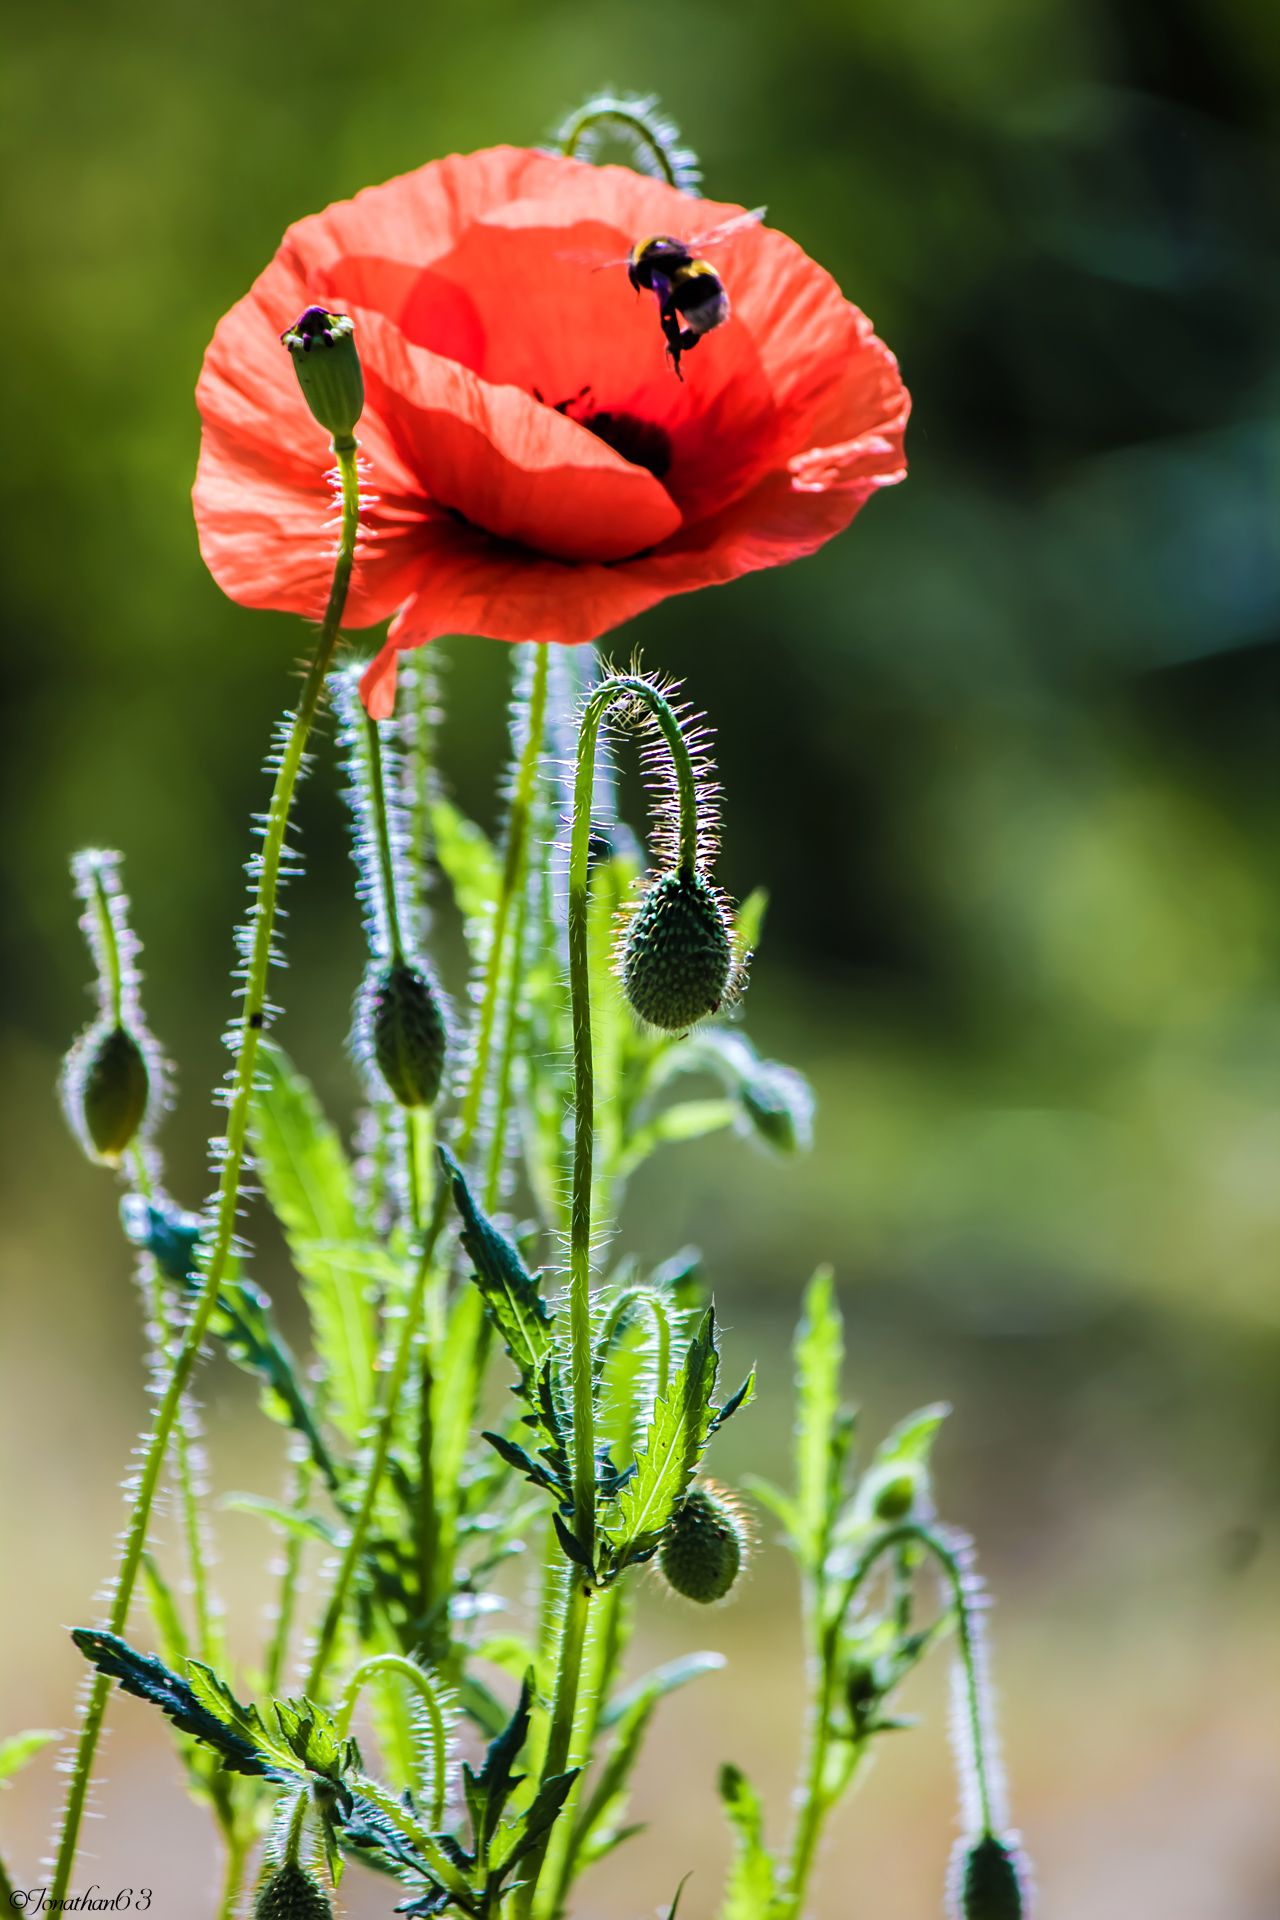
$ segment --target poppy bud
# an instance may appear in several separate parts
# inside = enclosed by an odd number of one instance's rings
[[[254,1920],[332,1920],[332,1906],[323,1889],[316,1879],[298,1864],[287,1862],[274,1871],[258,1890],[253,1910]]]
[[[905,1520],[911,1513],[916,1503],[921,1476],[907,1468],[902,1468],[883,1479],[875,1489],[873,1510],[876,1520],[891,1524]]]
[[[135,1138],[146,1116],[150,1087],[150,1075],[143,1047],[127,1026],[101,1024],[90,1029],[76,1047],[67,1066],[66,1097],[72,1122],[100,1159],[116,1162]]]
[[[665,1031],[681,1031],[718,1010],[728,992],[733,970],[732,942],[727,912],[720,894],[695,870],[689,868],[662,874],[648,889],[625,934],[620,968],[626,997],[640,1018]]]
[[[988,1832],[974,1842],[962,1844],[958,1853],[952,1895],[953,1912],[957,1920],[1029,1920],[1031,1911],[1029,1883],[1018,1850],[1008,1842]]]
[[[741,1567],[745,1545],[742,1521],[732,1502],[721,1492],[704,1487],[691,1491],[678,1510],[660,1551],[660,1566],[670,1586],[686,1598],[708,1605],[723,1598],[733,1586]]]
[[[367,1017],[374,1061],[387,1089],[400,1105],[409,1108],[430,1107],[438,1096],[443,1078],[447,1045],[447,1030],[438,988],[427,971],[402,959],[381,967],[371,976]]]
[[[318,306],[309,307],[280,338],[291,354],[301,390],[314,417],[337,440],[349,440],[363,412],[365,395],[361,363],[355,343],[353,323],[347,316],[331,313]]]
[[[873,1663],[864,1659],[856,1658],[850,1661],[845,1674],[845,1694],[855,1737],[862,1738],[870,1729],[875,1713],[881,1702],[883,1691]]]

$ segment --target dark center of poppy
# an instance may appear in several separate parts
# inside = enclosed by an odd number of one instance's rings
[[[671,441],[665,430],[652,422],[631,413],[594,409],[589,386],[569,399],[556,403],[552,410],[563,414],[603,441],[629,463],[647,470],[660,481],[670,468],[672,457]],[[535,397],[547,405],[542,394],[535,389]]]

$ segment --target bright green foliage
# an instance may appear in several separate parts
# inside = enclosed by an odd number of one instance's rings
[[[610,1533],[612,1544],[621,1564],[651,1556],[692,1480],[716,1420],[712,1404],[719,1364],[713,1307],[708,1309],[667,1395],[657,1400],[645,1441],[637,1455],[636,1471],[619,1498],[617,1523]]]
[[[18,1774],[46,1746],[58,1737],[55,1732],[41,1729],[31,1729],[0,1741],[0,1784]]]
[[[516,1248],[476,1206],[462,1171],[446,1147],[439,1150],[439,1157],[463,1223],[460,1238],[469,1259],[488,1314],[499,1333],[518,1372],[522,1390],[529,1395],[548,1357],[552,1340],[553,1318],[535,1280],[526,1270]]]
[[[823,1267],[814,1275],[806,1292],[803,1313],[795,1341],[796,1393],[795,1463],[797,1543],[809,1564],[818,1566],[824,1554],[830,1528],[833,1474],[837,1469],[843,1443],[838,1418],[843,1345],[841,1317],[835,1302],[832,1270]]]
[[[757,1793],[740,1769],[728,1763],[720,1768],[719,1794],[734,1835],[735,1848],[719,1920],[768,1920],[774,1896],[774,1863],[764,1841],[763,1807]]]
[[[483,944],[500,889],[500,862],[494,847],[481,828],[467,818],[450,799],[435,794],[428,805],[435,853],[464,921],[473,952]]]
[[[359,1440],[368,1420],[376,1377],[377,1337],[367,1272],[361,1272],[363,1245],[349,1164],[336,1132],[325,1118],[311,1088],[275,1044],[262,1045],[253,1110],[253,1147],[266,1195],[284,1230],[309,1309],[315,1346],[329,1384],[331,1417],[352,1442]]]

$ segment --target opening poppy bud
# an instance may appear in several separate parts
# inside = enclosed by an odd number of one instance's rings
[[[314,417],[338,441],[349,440],[363,412],[365,396],[361,365],[350,318],[313,305],[280,337],[291,355],[300,386]]]
[[[327,1896],[318,1881],[297,1863],[286,1863],[271,1874],[258,1891],[253,1910],[255,1920],[332,1920],[333,1909]]]
[[[953,1911],[958,1920],[1028,1920],[1031,1913],[1030,1891],[1017,1848],[989,1832],[964,1848],[953,1893]]]
[[[447,1030],[439,990],[427,971],[406,961],[393,962],[376,970],[371,979],[368,1019],[374,1062],[389,1092],[402,1107],[413,1108],[433,1106],[443,1081],[447,1047]]]
[[[682,1031],[719,1009],[729,989],[733,968],[732,938],[727,911],[721,895],[693,868],[663,874],[650,886],[625,934],[621,971],[626,998],[640,1018],[665,1031]]]
[[[125,1025],[102,1026],[92,1029],[79,1044],[70,1065],[68,1086],[73,1124],[80,1120],[82,1133],[98,1157],[111,1162],[117,1161],[135,1138],[146,1116],[150,1089],[150,1076],[145,1053],[137,1038]]]
[[[741,1519],[733,1503],[722,1493],[703,1487],[690,1492],[679,1509],[660,1551],[660,1565],[669,1585],[685,1598],[708,1605],[725,1597],[738,1577],[744,1555],[745,1535]]]

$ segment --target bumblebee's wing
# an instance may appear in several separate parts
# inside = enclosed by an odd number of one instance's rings
[[[763,205],[752,210],[735,216],[710,230],[684,240],[683,244],[692,253],[701,253],[720,244],[739,232],[762,221],[767,210]]]
[[[609,268],[629,266],[630,254],[612,257],[602,257],[600,253],[587,250],[561,250],[556,252],[555,257],[559,262],[587,267],[594,271],[600,271]]]

